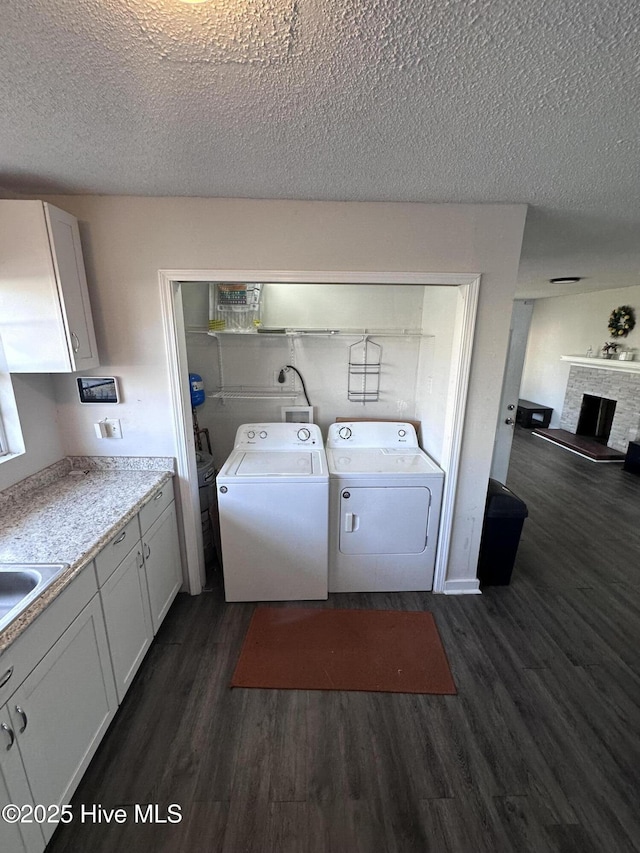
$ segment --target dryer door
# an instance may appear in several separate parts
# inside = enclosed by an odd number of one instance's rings
[[[340,496],[340,552],[347,554],[418,554],[426,549],[431,492],[427,487],[350,487],[342,489]]]

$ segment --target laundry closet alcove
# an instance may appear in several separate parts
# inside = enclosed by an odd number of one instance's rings
[[[192,593],[204,575],[191,468],[193,451],[191,411],[185,388],[189,371],[202,375],[207,401],[198,410],[199,427],[208,429],[217,466],[229,455],[237,427],[246,422],[280,422],[284,405],[305,405],[305,389],[317,423],[325,436],[329,425],[339,417],[420,421],[420,444],[448,474],[444,497],[439,551],[433,591],[444,591],[464,406],[466,399],[479,278],[470,274],[434,276],[407,273],[380,275],[365,273],[277,273],[242,271],[160,271],[176,428],[180,446],[178,469],[185,503],[193,502],[190,526],[185,512],[185,547]],[[209,292],[211,282],[261,282],[262,288],[259,325],[239,330],[209,329]],[[380,356],[368,363],[351,361],[354,346],[370,343]]]

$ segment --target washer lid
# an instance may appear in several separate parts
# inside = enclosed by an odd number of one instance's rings
[[[220,475],[233,477],[274,478],[286,477],[303,478],[327,476],[326,465],[324,465],[324,454],[319,451],[275,451],[263,450],[251,451],[235,450],[225,464]]]
[[[345,448],[327,449],[327,457],[330,473],[343,475],[374,474],[396,474],[409,475],[442,474],[441,470],[431,458],[418,448],[414,449],[408,448],[379,448],[363,449]]]
[[[304,476],[308,476],[313,473],[313,465],[310,453],[260,451],[254,452],[249,451],[244,453],[235,473],[239,476],[252,476],[257,474],[274,475],[282,474],[286,475],[297,474]]]

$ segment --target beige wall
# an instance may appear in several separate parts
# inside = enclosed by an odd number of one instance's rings
[[[54,378],[65,453],[175,455],[157,271],[161,269],[231,269],[404,271],[482,273],[482,279],[449,572],[449,579],[474,578],[514,291],[526,210],[524,205],[444,205],[234,200],[178,198],[66,197],[46,199],[79,217],[102,366],[97,373],[119,376],[124,400],[118,411],[125,439],[106,443],[97,439],[92,426],[96,412],[77,403],[73,377],[62,376]]]

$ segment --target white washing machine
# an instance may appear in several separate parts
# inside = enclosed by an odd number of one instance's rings
[[[234,449],[217,476],[217,485],[225,595],[227,601],[257,601],[326,599],[328,592],[328,528],[329,476],[321,432],[316,424],[301,425],[294,423],[243,424],[236,433]]]
[[[432,589],[444,477],[444,473],[432,459],[419,447],[415,430],[411,424],[400,422],[353,422],[332,424],[329,428],[326,450],[331,481],[330,490],[329,592],[414,591]]]

